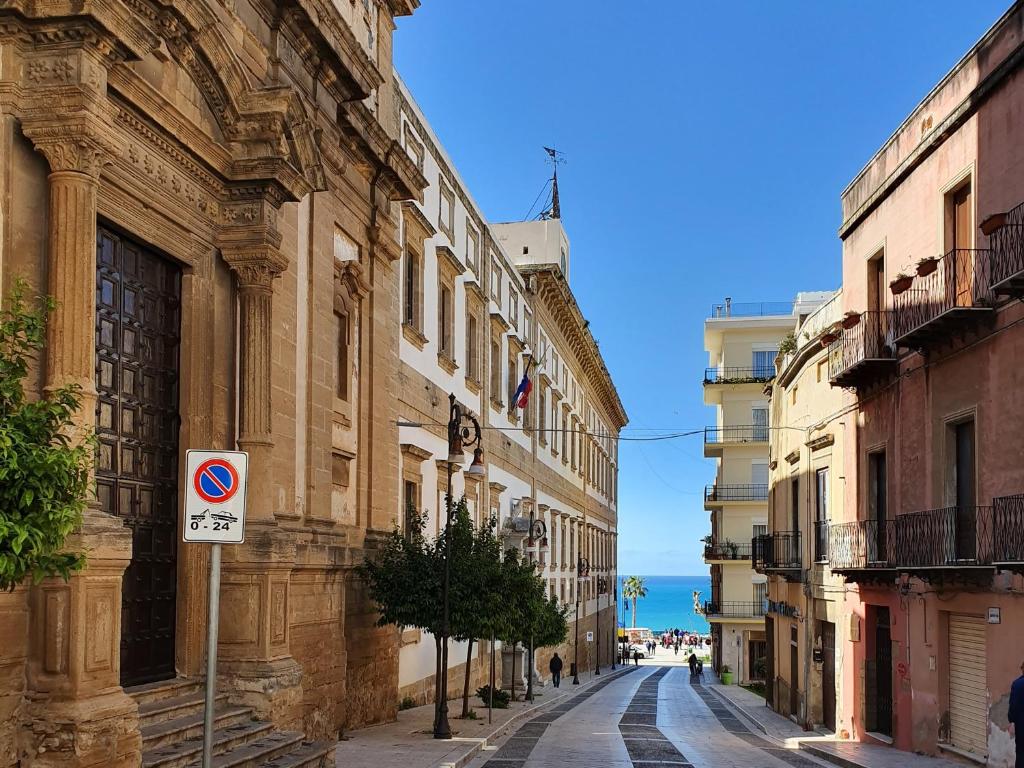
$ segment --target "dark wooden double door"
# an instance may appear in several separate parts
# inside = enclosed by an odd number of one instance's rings
[[[176,546],[178,537],[178,416],[181,272],[172,262],[101,224],[97,229],[96,320],[97,452],[96,475],[98,500],[105,511],[124,519],[133,539],[132,559],[123,579],[121,643],[121,685],[129,686],[174,677],[175,673]]]

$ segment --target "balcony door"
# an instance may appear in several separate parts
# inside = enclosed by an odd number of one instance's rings
[[[752,434],[753,441],[768,442],[768,409],[765,407],[753,407],[751,413],[751,424],[753,425]]]
[[[870,357],[878,356],[885,347],[888,333],[888,316],[885,311],[888,288],[885,273],[885,266],[884,253],[880,252],[868,262],[868,281],[867,310],[877,318],[877,324],[866,318],[864,331],[866,351]],[[873,333],[874,339],[868,336]]]
[[[970,420],[953,425],[954,460],[955,518],[955,556],[957,560],[975,559],[977,555],[976,516],[976,497],[975,438],[974,421]]]
[[[967,184],[952,195],[950,212],[952,228],[951,241],[956,251],[953,264],[949,265],[954,271],[955,306],[970,307],[973,303],[973,255],[971,251],[973,247],[971,186]]]
[[[869,563],[887,562],[889,559],[887,549],[887,485],[886,454],[883,450],[868,454],[868,480],[869,520],[867,534]]]
[[[775,359],[778,354],[777,349],[771,349],[767,350],[753,350],[753,360],[754,378],[770,378],[774,376],[775,368]]]

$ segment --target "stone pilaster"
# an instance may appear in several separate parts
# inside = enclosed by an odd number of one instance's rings
[[[86,553],[86,569],[68,580],[50,579],[30,588],[30,636],[27,669],[27,703],[19,747],[24,766],[126,766],[137,766],[142,756],[137,707],[120,686],[121,595],[123,574],[131,558],[131,535],[121,522],[90,503],[80,529],[68,539],[67,549]],[[49,320],[45,387],[48,392],[70,383],[80,387],[82,404],[77,421],[83,433],[93,428],[97,396],[94,382],[95,348],[96,203],[99,173],[104,150],[96,134],[79,121],[71,125],[25,125],[25,132],[50,163],[49,188],[48,291],[59,303]]]
[[[218,677],[222,678],[235,702],[254,707],[258,715],[286,728],[302,728],[302,668],[290,654],[290,578],[297,552],[293,536],[278,526],[274,505],[271,358],[273,280],[288,266],[277,247],[279,238],[273,230],[258,225],[250,230],[239,228],[227,233],[221,244],[221,252],[236,278],[239,306],[239,417],[238,446],[250,454],[245,543],[225,548],[222,579]]]

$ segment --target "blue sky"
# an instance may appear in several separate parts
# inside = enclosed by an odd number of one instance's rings
[[[632,419],[626,435],[702,427],[712,416],[702,403],[702,322],[712,304],[730,295],[735,301],[787,300],[797,291],[837,288],[840,274],[839,196],[842,189],[920,100],[1007,8],[1010,0],[857,0],[702,2],[543,0],[426,0],[413,17],[400,20],[395,39],[395,63],[490,221],[523,219],[549,174],[542,145],[561,149],[569,162],[560,171],[563,219],[572,243],[572,284]],[[697,436],[671,441],[620,444],[620,573],[705,574],[698,541],[710,528],[700,494],[714,472]]]

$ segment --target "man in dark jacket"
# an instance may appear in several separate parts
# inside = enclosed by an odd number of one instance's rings
[[[695,676],[697,673],[697,662],[698,660],[695,654],[691,652],[691,654],[688,660],[688,664],[691,672],[691,676]]]
[[[549,664],[549,671],[551,672],[553,684],[556,689],[560,686],[561,673],[563,666],[563,662],[556,651]]]
[[[1011,734],[1015,736],[1016,748],[1016,768],[1024,768],[1024,662],[1021,666],[1022,675],[1012,682],[1011,686],[1008,713]]]

